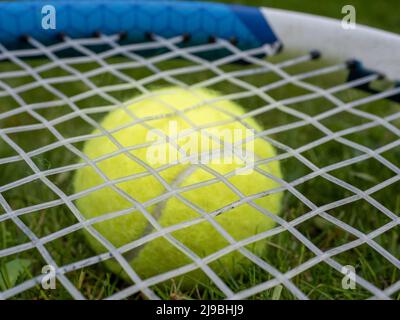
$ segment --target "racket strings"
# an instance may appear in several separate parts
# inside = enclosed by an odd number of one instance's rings
[[[260,54],[274,54],[277,48],[265,47],[242,51],[227,41],[220,39],[208,44],[189,47],[183,47],[184,37],[164,38],[154,35],[151,42],[127,45],[118,44],[119,35],[111,36],[100,35],[96,38],[74,39],[64,36],[62,43],[46,47],[35,39],[27,38],[32,49],[9,51],[0,44],[0,60],[10,61],[18,70],[0,72],[0,98],[13,98],[19,106],[0,113],[0,121],[7,124],[8,119],[28,112],[38,123],[0,127],[0,137],[17,154],[0,158],[0,165],[12,167],[16,162],[25,161],[34,174],[24,178],[0,185],[0,203],[5,213],[0,216],[0,221],[12,220],[30,239],[29,243],[0,250],[0,258],[35,248],[47,262],[57,266],[57,278],[75,299],[83,296],[64,275],[68,272],[96,264],[111,257],[115,257],[136,284],[115,294],[109,298],[125,298],[142,290],[149,298],[158,298],[149,286],[200,267],[227,298],[248,298],[282,283],[297,298],[304,299],[308,296],[294,284],[292,279],[319,263],[324,262],[340,272],[343,266],[332,257],[366,243],[395,266],[400,267],[399,260],[373,239],[396,227],[399,222],[398,216],[369,195],[397,183],[399,167],[380,154],[396,149],[399,140],[372,149],[345,138],[348,134],[357,133],[379,126],[398,136],[399,131],[393,123],[400,115],[398,111],[383,117],[357,108],[400,93],[399,87],[348,102],[341,101],[335,94],[375,81],[379,75],[370,75],[348,82],[324,88],[305,81],[310,79],[345,70],[346,63],[293,74],[284,70],[310,62],[315,55],[309,54],[273,63],[256,56]],[[181,190],[166,188],[199,213],[200,218],[164,229],[158,225],[146,208],[170,195],[166,194],[146,205],[137,202],[115,185],[136,178],[138,174],[111,181],[98,169],[105,182],[99,186],[76,195],[68,195],[46,177],[73,172],[86,164],[96,169],[96,162],[109,158],[121,153],[133,156],[129,151],[147,146],[136,146],[131,149],[119,145],[117,152],[101,159],[89,160],[74,144],[96,137],[105,136],[117,143],[110,132],[101,128],[98,122],[90,117],[119,108],[125,108],[132,102],[112,95],[121,91],[134,90],[142,95],[139,99],[152,96],[149,86],[159,82],[183,87],[204,88],[230,82],[234,88],[220,99],[240,100],[255,97],[262,101],[259,106],[232,120],[247,125],[244,119],[276,111],[290,116],[297,120],[281,125],[277,125],[256,134],[255,137],[265,139],[280,151],[275,159],[262,159],[255,163],[255,170],[262,163],[293,158],[307,167],[311,172],[291,181],[279,180],[281,187],[263,194],[246,197],[239,194],[240,200],[232,206],[248,203],[277,222],[277,227],[242,241],[234,241],[224,229],[218,229],[230,243],[227,247],[205,258],[200,258],[172,237],[171,232],[207,220],[215,225],[214,217],[230,207],[207,214],[181,195]],[[122,254],[163,235],[195,263],[143,281],[123,259]],[[284,273],[247,250],[245,246],[287,230],[315,256]],[[237,249],[256,265],[272,276],[272,279],[236,293],[215,274],[208,264]],[[91,230],[94,237],[106,247],[109,252],[63,266],[58,266],[44,245],[84,227]],[[128,214],[134,209],[140,210],[155,228],[153,233],[121,248],[115,248],[91,226],[97,222]],[[107,185],[133,203],[131,208],[85,221],[72,202],[77,198]],[[326,211],[360,200],[365,200],[392,220],[388,223],[367,234],[331,215]],[[36,237],[20,220],[20,216],[65,204],[78,219],[78,223],[40,238]],[[318,215],[357,238],[341,246],[323,251],[294,227]],[[372,158],[396,174],[382,182],[366,190],[361,190],[329,173]],[[269,213],[254,202],[260,196],[286,190],[308,208],[308,212],[290,221]],[[40,181],[57,195],[58,199],[14,210],[2,194],[33,181]],[[321,177],[351,192],[352,196],[318,206],[295,187],[317,177]],[[301,154],[333,140],[356,150],[361,154],[320,168]],[[62,147],[85,161],[45,170],[40,169],[31,159]],[[322,132],[322,137],[294,148],[273,138],[277,134],[283,134],[312,125]],[[56,142],[26,151],[8,136],[23,133],[33,133],[38,130],[47,130],[56,137]],[[369,122],[334,132],[322,124],[324,120],[344,111]],[[67,138],[54,127],[79,118],[101,133],[77,135]],[[335,106],[313,116],[289,106],[322,98]],[[383,290],[358,276],[358,283],[375,297],[388,298],[399,286],[398,282]],[[55,100],[30,103],[21,98],[23,94],[37,88],[44,88],[55,96]],[[304,89],[306,93],[283,99],[274,99],[268,92],[290,85]],[[78,80],[88,88],[74,95],[67,95],[54,85]],[[3,298],[11,297],[36,285],[42,277],[38,276],[2,293]],[[119,83],[100,86],[90,79],[105,73],[113,74]],[[278,77],[275,81],[255,85],[242,78],[270,74]],[[71,112],[49,120],[39,112],[68,106]],[[179,66],[164,70],[156,65],[178,58],[190,62],[189,66]],[[177,77],[201,71],[208,75],[194,83],[187,83]],[[81,108],[78,102],[97,96],[103,98],[106,104]],[[200,55],[215,50],[228,50],[229,55],[211,61]],[[152,74],[138,79],[122,71],[145,67]],[[211,172],[216,177],[195,187],[222,181],[231,189],[228,179],[232,173],[224,175]],[[58,66],[69,75],[44,78],[40,74]],[[47,62],[33,68],[23,60],[29,57],[45,57]],[[80,53],[79,57],[60,57],[55,53],[68,48]],[[6,80],[31,77],[33,81],[13,87]],[[244,61],[251,65],[232,71],[223,69],[238,61]],[[84,73],[75,65],[95,62],[99,66]],[[131,114],[132,122],[116,130],[139,123],[143,124],[152,119],[139,119]],[[92,51],[90,46],[106,45],[111,49],[101,52]],[[162,50],[149,58],[138,53],[146,50]],[[172,112],[164,117],[179,115],[185,117],[185,113],[169,106]],[[147,166],[145,174],[160,176],[160,171]],[[125,57],[127,62],[108,62],[117,55]],[[193,125],[192,130],[197,131],[202,128]]]

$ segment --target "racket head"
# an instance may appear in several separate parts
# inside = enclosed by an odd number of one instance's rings
[[[87,116],[96,116],[128,105],[133,97],[125,95],[115,97],[107,96],[106,102],[78,103],[89,92],[110,93],[126,89],[135,97],[139,94],[151,95],[145,76],[136,82],[118,73],[123,83],[112,87],[91,85],[87,80],[88,74],[70,68],[69,63],[95,61],[103,63],[103,45],[115,45],[117,49],[112,55],[122,54],[160,44],[180,57],[198,65],[197,71],[210,71],[209,58],[218,66],[240,61],[247,64],[234,63],[234,69],[217,74],[189,84],[211,86],[232,71],[227,79],[235,81],[230,91],[224,82],[219,86],[226,97],[251,106],[247,115],[253,117],[270,112],[269,121],[264,119],[265,131],[260,134],[278,150],[280,161],[291,160],[291,166],[306,168],[297,176],[286,169],[287,183],[284,187],[294,203],[310,205],[311,195],[303,196],[296,192],[296,183],[318,179],[325,179],[354,194],[357,199],[366,203],[371,212],[377,210],[396,222],[396,214],[391,202],[384,208],[367,193],[395,185],[397,179],[388,173],[368,191],[358,189],[353,180],[350,185],[344,180],[338,180],[329,173],[368,157],[379,162],[378,168],[382,171],[399,171],[392,152],[389,162],[380,155],[384,151],[392,151],[396,146],[398,131],[392,123],[398,116],[398,105],[382,100],[398,95],[396,87],[380,93],[366,91],[367,97],[353,96],[353,92],[338,99],[333,95],[344,89],[363,88],[382,73],[398,79],[397,56],[388,53],[398,51],[399,36],[361,26],[353,30],[343,30],[339,22],[280,10],[192,2],[188,3],[158,2],[145,3],[124,1],[95,3],[83,2],[57,2],[54,6],[58,13],[57,30],[44,30],[40,25],[42,2],[0,4],[1,21],[6,21],[0,34],[1,51],[0,57],[20,67],[22,72],[0,74],[1,79],[23,76],[34,76],[28,85],[18,84],[15,89],[2,86],[2,95],[17,99],[16,106],[1,113],[1,120],[6,120],[1,137],[15,153],[1,157],[0,163],[14,170],[17,161],[26,162],[29,170],[34,167],[30,157],[88,139],[92,129],[98,127],[99,115],[92,121]],[[318,203],[293,217],[292,226],[277,218],[277,227],[264,236],[271,237],[280,230],[288,235],[286,241],[309,249],[309,259],[304,263],[290,265],[290,275],[254,258],[258,267],[281,281],[292,297],[306,299],[307,295],[292,282],[293,277],[314,266],[313,254],[324,261],[328,267],[340,272],[342,266],[330,257],[358,247],[358,240],[336,247],[326,253],[295,230],[296,224],[320,214],[326,221],[360,239],[366,239],[367,230],[359,230],[324,211],[338,209],[349,200],[329,198],[328,204]],[[113,293],[112,298],[125,298],[142,290],[148,298],[158,298],[152,289],[153,285],[178,274],[180,270],[141,281],[122,258],[124,252],[108,246],[106,253],[59,266],[59,279],[72,297],[80,299],[83,295],[65,275],[73,270],[97,265],[113,256],[123,267],[135,283],[126,290],[121,289]],[[32,86],[48,88],[71,79],[84,82],[90,89],[79,89],[77,94],[68,93],[63,98],[61,88],[52,89],[58,100],[26,102],[17,97]],[[301,154],[325,143],[339,143],[356,150],[349,158],[335,159],[334,164],[320,161],[317,168]],[[276,90],[280,85],[294,85],[312,95],[324,98],[324,103],[332,109],[308,114],[300,98],[279,92],[273,101],[262,93]],[[53,185],[42,177],[52,174],[72,172],[79,166],[74,155],[72,163],[57,163],[55,170],[42,168],[27,177],[0,183],[2,193],[16,189],[30,179],[36,180],[53,190]],[[312,77],[348,68],[349,63],[342,60],[360,58],[366,67],[358,66],[348,82],[329,86],[311,86],[302,82]],[[207,274],[221,292],[221,297],[246,298],[273,287],[275,282],[267,280],[235,292],[203,265]],[[346,133],[361,134],[364,129],[373,128],[380,124],[393,139],[388,144],[380,138],[377,146],[370,144],[365,146],[341,139]],[[315,48],[331,59],[341,59],[340,65],[292,74],[281,69],[303,62],[310,62],[320,54],[308,51]],[[57,76],[47,81],[39,77],[42,69],[23,63],[26,57],[46,57],[48,66],[61,64],[71,77]],[[25,205],[21,208],[7,207],[7,197],[1,202],[4,213],[2,221],[50,207],[55,203],[39,198],[39,203]],[[40,111],[64,105],[72,109],[67,115],[38,117],[34,123],[26,122],[16,125],[9,119],[25,113],[38,116]],[[398,281],[384,287],[360,276],[359,283],[372,297],[387,298],[397,290]],[[42,145],[10,139],[8,135],[30,134],[38,128],[57,135],[55,141],[44,140]],[[328,132],[320,123],[341,112],[369,122],[365,127],[362,123],[348,123],[339,118],[335,122],[344,126]],[[308,52],[301,57],[270,63],[260,58],[261,54],[275,54],[282,45],[289,51]],[[265,83],[241,88],[235,78],[247,77],[246,72],[263,74],[270,70],[278,79],[263,78]],[[372,241],[368,240],[377,251],[382,262],[398,267],[398,258],[385,246]],[[198,61],[196,53],[202,45],[225,49],[226,60],[215,52]],[[179,84],[174,77],[178,75],[174,70],[165,74],[147,62],[153,73],[167,83]],[[4,290],[2,297],[11,297],[32,287],[36,283],[27,279],[20,287]],[[378,101],[388,114],[369,114],[372,110],[355,110],[360,106]],[[72,230],[71,225],[43,236],[47,242],[55,241]],[[83,119],[82,132],[69,132],[67,122],[73,118]],[[315,127],[301,134],[289,134],[285,141],[275,137],[296,128]],[[24,248],[15,244],[0,251],[0,257],[18,253]],[[119,71],[121,66],[113,62],[111,68],[107,62],[92,72]],[[140,55],[130,54],[124,57],[135,62],[128,67],[136,68],[146,60],[140,60]],[[63,190],[56,203],[64,206],[68,203],[70,194]],[[377,225],[373,232],[379,235],[393,228],[394,221],[380,229]],[[53,127],[66,122],[62,132],[72,140],[56,134]],[[63,47],[74,49],[63,55],[53,55]],[[323,190],[322,184],[317,183],[309,189]],[[180,71],[184,76],[193,69],[183,67]],[[361,173],[362,180],[371,180],[366,171]],[[48,259],[48,254],[40,246],[40,253]],[[326,229],[326,222],[318,226],[318,230]],[[300,30],[300,36],[294,36],[293,29]],[[254,65],[256,70],[244,70]],[[83,158],[77,147],[77,157]],[[298,108],[290,108],[298,103]]]

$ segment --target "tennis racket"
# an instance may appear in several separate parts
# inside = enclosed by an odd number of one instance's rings
[[[56,1],[49,7],[43,1],[27,2],[0,3],[0,299],[45,297],[53,299],[193,299],[398,299],[400,290],[399,197],[400,161],[400,36],[360,25],[348,30],[337,20],[281,10],[199,2],[118,1]],[[125,108],[136,99],[151,97],[153,88],[170,86],[185,88],[207,88],[221,92],[221,98],[239,103],[247,112],[238,121],[245,123],[250,116],[263,126],[255,135],[271,144],[278,153],[273,158],[257,159],[255,167],[270,161],[280,161],[283,177],[270,177],[280,186],[252,195],[238,195],[238,200],[200,217],[165,228],[155,222],[151,233],[118,247],[106,239],[96,228],[96,224],[130,214],[139,208],[146,217],[152,217],[150,208],[132,198],[129,210],[108,213],[96,218],[86,219],[76,205],[76,200],[96,191],[92,189],[76,194],[71,186],[74,173],[84,166],[95,167],[96,161],[86,161],[82,149],[85,142],[95,138],[94,129],[101,129],[101,119],[113,110]],[[191,251],[174,237],[174,232],[216,218],[245,203],[250,205],[274,193],[284,193],[280,215],[265,214],[276,224],[270,229],[239,241],[227,236],[227,246],[205,256]],[[129,263],[129,252],[161,236],[192,261],[181,267],[146,278],[141,277]],[[252,263],[237,277],[222,278],[211,265],[232,252],[238,252]],[[162,283],[194,271],[199,269],[208,277],[190,290],[181,288],[177,282],[166,290]],[[185,197],[178,186],[169,186],[169,192],[151,200],[153,204],[174,196]],[[105,268],[106,261],[115,261],[127,275],[129,282]],[[101,253],[92,252],[85,239],[84,233],[88,233],[104,248]],[[260,241],[266,242],[264,255],[258,255],[248,248]],[[55,290],[46,289],[42,284],[49,280],[47,270],[54,272]],[[104,177],[104,185],[118,191],[118,181]],[[230,188],[226,177],[216,176],[207,183],[221,183]],[[114,133],[101,130],[101,135],[109,137]],[[121,148],[118,152],[129,153],[128,149]],[[146,174],[158,175],[154,169]]]

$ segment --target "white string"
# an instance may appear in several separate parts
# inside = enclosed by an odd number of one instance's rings
[[[400,131],[392,122],[400,117],[400,112],[383,117],[360,110],[359,107],[400,93],[399,87],[345,103],[333,95],[378,79],[376,74],[324,89],[304,81],[342,71],[346,66],[342,64],[317,69],[293,75],[284,70],[310,61],[310,54],[273,64],[255,56],[261,53],[274,53],[275,48],[265,47],[241,51],[226,41],[218,39],[215,43],[181,48],[182,37],[165,39],[155,35],[154,41],[120,46],[118,35],[110,36],[101,35],[97,38],[83,39],[64,38],[64,42],[46,47],[35,39],[29,38],[32,49],[10,51],[0,45],[0,60],[9,60],[19,69],[0,73],[0,97],[13,97],[19,106],[0,114],[0,121],[26,113],[36,119],[37,123],[0,128],[0,136],[17,154],[0,159],[0,165],[10,166],[20,161],[27,163],[34,173],[17,180],[0,185],[0,205],[6,212],[0,216],[0,222],[11,220],[29,237],[30,242],[0,249],[0,258],[36,248],[47,263],[56,266],[57,278],[74,299],[84,299],[84,295],[65,277],[66,273],[96,264],[114,257],[133,281],[133,285],[112,295],[108,299],[123,299],[141,291],[150,298],[157,299],[157,295],[149,288],[153,285],[199,268],[213,281],[227,299],[240,299],[247,298],[280,284],[284,285],[298,300],[309,298],[291,281],[294,277],[320,263],[326,263],[338,271],[343,266],[333,259],[336,255],[366,243],[395,267],[400,268],[400,261],[373,239],[397,227],[400,221],[397,215],[369,195],[398,182],[400,175],[399,167],[382,156],[384,152],[392,150],[399,145],[399,139],[374,150],[344,137],[351,133],[358,133],[381,125],[398,138]],[[124,148],[111,134],[134,124],[140,123],[151,129],[147,122],[152,118],[138,119],[126,108],[131,102],[151,96],[158,98],[145,87],[159,80],[183,87],[203,88],[227,81],[241,90],[190,108],[199,108],[205,104],[212,105],[220,99],[240,100],[250,97],[259,97],[265,104],[229,121],[238,121],[247,126],[246,119],[274,110],[278,110],[299,120],[255,133],[255,138],[264,139],[281,151],[277,156],[269,159],[256,159],[255,170],[279,183],[279,188],[246,197],[228,180],[234,173],[220,174],[203,165],[198,165],[213,175],[211,180],[184,187],[170,186],[161,177],[161,172],[172,166],[168,165],[155,169],[142,162],[129,152],[149,146],[145,144]],[[182,267],[147,279],[141,279],[121,255],[159,237],[164,237],[194,262]],[[316,256],[283,273],[244,247],[249,244],[271,237],[287,230]],[[271,280],[236,293],[207,265],[233,251],[238,251],[272,276]],[[86,228],[109,252],[63,266],[58,266],[44,245],[77,231]],[[234,240],[214,218],[219,214],[246,203],[275,221],[277,226],[267,231],[241,241]],[[91,225],[128,214],[138,209],[154,228],[154,232],[117,249]],[[173,237],[170,233],[205,221],[210,222],[229,243],[226,247],[202,259]],[[361,199],[366,201],[389,218],[390,222],[367,234],[332,216],[327,211]],[[111,187],[133,205],[129,208],[91,219],[85,219],[74,205],[73,201],[103,187]],[[318,215],[358,239],[324,252],[294,227]],[[374,159],[393,172],[394,176],[364,191],[328,173],[368,159]],[[55,207],[65,204],[79,222],[40,238],[36,237],[19,218],[24,215]],[[183,192],[203,187],[221,181],[238,196],[239,200],[212,213],[206,213],[182,196]],[[163,201],[172,195],[200,214],[199,218],[163,229],[148,211],[149,207]],[[13,210],[2,194],[38,179],[57,195],[58,199]],[[291,221],[286,221],[256,204],[254,200],[282,191],[289,192],[311,210]],[[105,182],[77,194],[67,195],[49,180],[50,176],[77,171],[84,166],[92,166]],[[294,187],[321,176],[344,189],[351,191],[353,195],[318,207]],[[361,155],[319,168],[301,154],[333,140],[358,151]],[[118,183],[133,180],[148,175],[155,176],[167,190],[163,195],[141,204],[117,187]],[[146,168],[147,172],[111,180],[96,166],[98,162],[123,153]],[[259,169],[260,164],[294,158],[310,169],[310,173],[290,182],[272,176]],[[311,125],[324,133],[323,137],[294,149],[273,139],[270,135],[284,132]],[[31,159],[61,147],[65,148],[84,161],[41,171]],[[88,159],[74,144],[105,135],[117,146],[118,150],[97,159]],[[56,137],[56,141],[26,152],[11,139],[9,135],[46,129]],[[111,111],[122,107],[132,118],[131,122],[109,131],[105,130],[89,116]],[[342,112],[347,112],[368,122],[335,133],[320,122]],[[80,118],[100,132],[65,138],[55,126]],[[310,116],[289,106],[323,97],[336,106],[315,116]],[[399,290],[400,281],[387,288],[379,288],[358,276],[358,284],[371,292],[372,297],[386,299]],[[266,93],[289,84],[305,89],[308,93],[276,101]],[[42,275],[38,275],[1,293],[0,298],[7,299],[36,286],[42,280]],[[29,104],[20,95],[37,88],[44,88],[55,96],[55,100]],[[72,96],[66,96],[53,85],[81,80],[89,89]],[[242,79],[249,76],[269,73],[279,76],[281,79],[258,88]],[[213,72],[213,76],[189,85],[176,77],[202,71]],[[114,75],[121,83],[98,87],[90,78],[107,73]],[[166,70],[158,69],[157,64],[176,58],[183,58],[192,65]],[[134,89],[145,95],[128,101],[118,100],[110,93]],[[213,61],[203,59],[197,54],[220,49],[229,50],[231,54]],[[79,102],[95,96],[101,96],[108,104],[82,109],[77,106]],[[71,111],[50,121],[37,112],[66,107]],[[122,71],[145,67],[153,73],[145,78],[134,79]],[[224,71],[223,67],[239,59],[250,62],[253,66],[233,71]],[[44,79],[40,74],[57,67],[64,70],[67,75]],[[33,68],[22,59],[30,57],[47,57],[47,62]],[[28,76],[32,78],[31,82],[14,87],[7,85],[5,81]],[[136,52],[151,49],[167,49],[153,57],[143,57]],[[80,53],[79,57],[58,57],[57,53],[66,49],[73,49]],[[97,62],[100,67],[84,72],[79,71],[78,64]],[[163,117],[179,116],[187,120],[186,110],[180,111],[169,105],[171,111]],[[96,54],[87,45],[109,45],[107,50]],[[106,59],[123,55],[129,62],[110,63]],[[192,123],[192,130],[197,131],[203,128]]]

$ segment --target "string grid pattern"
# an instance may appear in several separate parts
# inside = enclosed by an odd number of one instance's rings
[[[74,39],[64,36],[62,42],[47,46],[33,38],[26,38],[30,48],[10,51],[0,43],[0,60],[14,66],[11,70],[0,70],[0,99],[12,99],[19,106],[0,112],[0,139],[14,154],[0,157],[0,166],[11,168],[22,161],[32,173],[13,181],[0,182],[0,223],[11,222],[28,238],[27,242],[0,249],[0,260],[31,250],[37,250],[45,263],[55,267],[58,281],[74,299],[85,299],[84,295],[68,277],[68,273],[95,265],[111,258],[115,259],[134,282],[106,299],[125,299],[141,291],[149,299],[160,299],[151,286],[199,268],[211,279],[226,299],[245,299],[282,284],[296,299],[310,298],[292,279],[319,264],[326,264],[340,274],[344,266],[336,260],[336,256],[365,244],[381,255],[387,263],[400,270],[399,258],[375,239],[396,228],[400,221],[398,214],[375,199],[373,194],[397,183],[400,179],[399,163],[393,163],[383,155],[398,148],[400,132],[396,122],[400,117],[400,110],[383,116],[363,110],[363,106],[400,94],[400,87],[393,87],[349,101],[339,98],[339,94],[378,80],[379,75],[373,74],[354,80],[325,87],[314,84],[313,79],[345,71],[348,66],[345,62],[292,74],[291,68],[312,62],[315,57],[314,53],[292,57],[273,63],[259,55],[273,56],[279,49],[275,46],[267,46],[243,51],[227,40],[217,39],[204,45],[187,46],[185,36],[167,38],[151,34],[151,41],[124,45],[120,43],[120,35],[101,35],[88,39]],[[138,118],[126,108],[133,102],[150,96],[155,97],[149,86],[158,81],[170,85],[188,88],[208,88],[220,83],[230,83],[236,90],[182,111],[168,105],[170,112],[162,117],[178,115],[189,122],[193,131],[204,129],[190,122],[184,112],[224,99],[239,100],[255,97],[264,103],[256,108],[249,107],[244,115],[232,117],[232,121],[238,121],[249,128],[245,120],[251,117],[259,117],[272,111],[280,112],[296,120],[257,132],[254,137],[266,140],[278,150],[277,157],[255,160],[255,170],[278,183],[280,187],[246,197],[228,180],[234,173],[223,175],[202,164],[196,164],[215,177],[192,186],[178,187],[169,185],[160,175],[169,165],[155,169],[134,156],[131,151],[149,146],[144,144],[125,148],[113,137],[113,133],[127,126],[141,124],[151,130],[149,122],[156,117]],[[183,267],[146,279],[141,279],[122,255],[159,237],[164,237],[193,262]],[[314,256],[285,272],[247,249],[250,244],[275,236],[286,231]],[[239,291],[230,287],[209,267],[210,263],[233,251],[238,251],[272,277],[268,280]],[[214,217],[245,203],[266,215],[277,224],[274,228],[238,242],[215,221]],[[129,214],[133,210],[141,211],[155,231],[118,249],[98,232],[93,224]],[[107,252],[64,265],[59,264],[45,245],[82,229],[86,230],[104,246]],[[175,231],[204,221],[211,223],[230,244],[207,257],[201,258],[171,235]],[[130,208],[86,220],[73,201],[103,187],[109,187],[131,203]],[[183,192],[223,181],[241,199],[211,213],[203,211],[183,196]],[[329,212],[360,200],[367,202],[372,208],[387,217],[388,222],[369,232],[361,231]],[[318,216],[353,236],[354,240],[326,250],[318,247],[298,226]],[[371,159],[392,173],[391,177],[366,189],[362,189],[335,176],[333,172]],[[39,238],[24,221],[22,217],[58,206],[66,206],[77,222]],[[166,228],[162,227],[149,211],[149,207],[174,196],[200,214],[199,218]],[[84,166],[90,166],[103,178],[104,183],[76,194],[68,194],[54,183],[54,176],[71,174]],[[257,204],[254,200],[283,191],[307,208],[304,213],[291,220],[273,214]],[[119,183],[142,177],[151,174],[165,187],[165,194],[144,203],[140,203],[118,187]],[[9,203],[7,192],[33,182],[43,184],[55,195],[55,199],[15,209]],[[146,168],[146,172],[111,180],[99,169],[98,162],[123,153]],[[298,187],[320,177],[352,194],[343,198],[317,205]],[[331,142],[356,151],[352,157],[320,167],[303,155],[307,152]],[[282,161],[294,159],[306,167],[309,172],[290,181],[272,176],[257,167],[275,160]],[[100,136],[106,136],[118,147],[118,151],[97,159],[90,159],[75,145]],[[359,134],[377,127],[385,128],[396,139],[375,149],[347,138],[350,134]],[[43,169],[35,162],[34,158],[63,147],[80,160],[70,164]],[[292,148],[275,137],[310,125],[321,133],[322,137]],[[105,113],[123,107],[132,118],[130,123],[111,131],[105,130],[93,116]],[[29,132],[34,140],[35,131],[45,130],[55,138],[53,142],[27,151],[15,142],[12,136]],[[390,299],[400,288],[400,279],[385,287],[357,276],[357,284],[369,292],[371,298]],[[36,286],[44,279],[42,273],[0,292],[0,299],[12,298]],[[359,124],[335,132],[323,124],[325,120],[344,113],[363,121]],[[312,116],[292,106],[321,98],[331,107]],[[65,137],[59,126],[77,119],[83,121],[90,129],[87,133]],[[280,99],[273,98],[269,92],[291,85],[307,93]],[[45,89],[54,99],[31,103],[24,97],[25,93],[39,88]],[[70,96],[57,86],[77,81],[83,84],[81,92]],[[278,79],[258,86],[245,78],[270,74]],[[10,119],[27,113],[35,122],[13,125],[3,125]],[[106,73],[117,79],[115,83],[99,86],[91,79]],[[46,118],[41,111],[67,107],[68,112],[52,119]],[[123,71],[144,68],[151,74],[137,80]],[[160,64],[175,59],[186,61],[187,65],[167,69],[159,68]],[[180,78],[193,73],[205,73],[207,77],[189,84]],[[105,103],[82,108],[79,102],[99,96]],[[130,90],[140,94],[129,100],[117,98],[115,93]],[[219,50],[228,53],[215,60],[206,59],[203,54]],[[64,75],[44,78],[43,74],[55,68],[62,70]],[[29,77],[31,81],[15,86],[9,85],[9,80]],[[84,71],[76,66],[87,63],[97,63],[97,68]],[[40,58],[46,62],[33,66],[27,62],[26,58]],[[79,55],[59,56],[58,52],[71,49]],[[238,62],[246,67],[228,70],[224,67]],[[103,48],[100,52],[93,50],[96,45]],[[121,61],[111,59],[123,56]],[[153,53],[144,56],[145,50]]]

